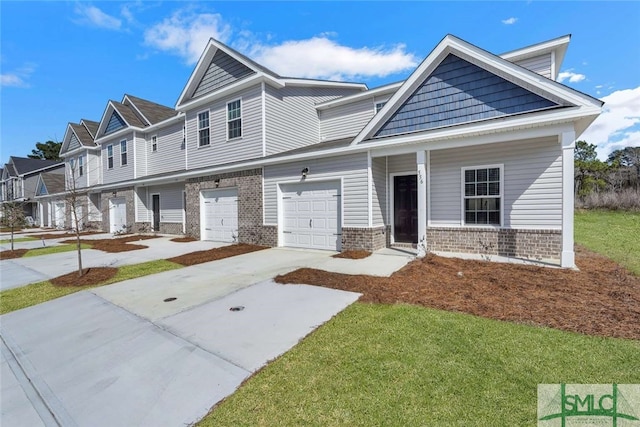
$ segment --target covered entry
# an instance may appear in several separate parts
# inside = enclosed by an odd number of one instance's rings
[[[339,181],[326,181],[295,184],[281,184],[281,191],[282,202],[281,207],[282,242],[283,246],[292,247],[330,250],[339,251],[341,247],[341,194]]]
[[[206,190],[201,192],[201,239],[206,240],[226,242],[236,242],[238,239],[238,190],[234,188],[230,189]]]
[[[414,173],[410,175],[397,175],[393,177],[393,231],[394,241],[400,243],[418,243],[418,216],[417,177]]]

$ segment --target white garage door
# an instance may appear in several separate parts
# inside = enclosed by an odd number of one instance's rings
[[[236,242],[238,237],[238,198],[237,189],[222,189],[218,190],[210,190],[202,191],[201,196],[201,236],[202,240],[218,241],[225,242]]]
[[[283,242],[284,246],[293,247],[332,250],[340,250],[341,243],[340,232],[340,210],[341,202],[339,182],[320,182],[318,183],[291,184],[281,185],[282,195],[282,208]]]
[[[122,198],[109,199],[110,223],[110,232],[112,233],[121,232],[126,230],[126,200]]]

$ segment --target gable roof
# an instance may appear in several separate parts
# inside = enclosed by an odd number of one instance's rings
[[[10,176],[18,176],[27,174],[31,173],[47,168],[63,165],[62,161],[56,160],[48,160],[27,158],[21,157],[11,156],[9,162],[5,167],[8,165],[13,167],[15,174]],[[10,173],[11,173],[11,169],[8,169]]]
[[[577,134],[581,133],[597,116],[603,103],[595,98],[572,89],[479,48],[452,35],[447,35],[433,50],[394,94],[383,108],[371,120],[354,139],[353,144],[357,144],[366,140],[390,136],[389,134],[380,135],[379,131],[394,117],[429,78],[440,65],[451,55],[465,61],[478,69],[484,70],[504,81],[524,89],[529,93],[571,110],[571,114],[567,113],[565,119],[586,119],[577,125]],[[417,134],[428,131],[437,127],[462,125],[471,122],[443,123],[443,124],[429,128],[416,128],[409,131]],[[480,117],[479,121],[491,120],[491,117]],[[510,117],[516,114],[503,114],[499,117]],[[405,118],[414,119],[410,114]],[[501,125],[509,125],[503,121]]]
[[[132,107],[131,109],[139,113],[146,122],[150,125],[156,124],[176,116],[179,112],[172,108],[130,95],[125,94],[122,104]]]
[[[89,120],[85,119],[81,119],[80,124],[82,124],[86,129],[89,133],[92,138],[95,139],[99,125],[99,122]]]
[[[41,173],[38,178],[36,186],[36,196],[42,196],[55,194],[65,192],[65,174]],[[44,193],[40,191],[41,187],[45,189]]]

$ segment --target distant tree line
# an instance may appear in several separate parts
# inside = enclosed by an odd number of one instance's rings
[[[608,157],[606,161],[602,161],[597,158],[596,145],[590,144],[585,141],[577,141],[575,152],[575,193],[577,206],[588,208],[635,209],[640,210],[640,147],[629,147],[613,151]]]

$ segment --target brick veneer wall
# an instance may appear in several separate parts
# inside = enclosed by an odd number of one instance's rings
[[[383,248],[387,246],[387,227],[383,226],[370,228],[356,228],[342,227],[342,251],[353,250],[361,250],[374,251]]]
[[[493,255],[560,262],[562,248],[562,235],[560,230],[532,230],[510,229],[485,229],[463,228],[432,228],[427,228],[427,247],[428,251],[458,252],[478,254]]]
[[[129,232],[138,232],[138,227],[135,222],[134,191],[133,187],[126,188],[108,191],[101,193],[102,230],[105,232],[110,232],[110,223],[109,200],[116,198],[125,198],[126,204],[126,224]],[[114,192],[117,194],[114,196]]]
[[[263,225],[262,169],[249,170],[206,176],[189,179],[185,186],[187,208],[186,213],[186,234],[200,239],[200,191],[210,189],[238,188],[238,242],[258,244],[272,247],[277,245],[277,227]],[[220,180],[217,187],[215,183],[216,179]]]

